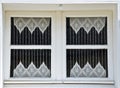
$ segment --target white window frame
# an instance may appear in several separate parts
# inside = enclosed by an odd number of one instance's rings
[[[112,11],[62,11],[48,11],[44,12],[40,11],[27,11],[29,12],[21,11],[10,11],[6,12],[5,22],[6,26],[4,32],[4,50],[3,54],[4,60],[4,80],[9,80],[15,82],[16,80],[20,80],[21,84],[23,79],[26,83],[30,80],[34,83],[73,83],[112,83],[114,82],[113,73],[114,72],[113,65],[113,54],[112,37],[113,39],[112,35],[113,25]],[[108,77],[106,78],[67,78],[66,75],[66,48],[72,48],[74,49],[79,47],[81,50],[81,48],[86,49],[108,49]],[[10,49],[22,49],[20,48],[27,49],[46,49],[50,48],[51,50],[51,78],[34,78],[30,79],[25,78],[10,78]],[[10,25],[10,17],[51,17],[52,21],[51,19],[52,24],[51,25],[52,29],[51,46],[52,44],[51,48],[48,44],[47,46],[31,45],[30,46],[24,45],[26,47],[22,47],[22,45],[12,45],[11,47],[10,40],[11,40],[10,31],[11,26]],[[99,17],[100,16],[106,17],[107,15],[107,41],[108,45],[85,45],[81,46],[81,45],[74,46],[72,45],[66,46],[66,17]],[[35,81],[36,80],[38,81]]]
[[[81,83],[81,81],[87,82],[91,82],[92,79],[92,82],[98,82],[98,83],[102,81],[104,82],[109,81],[111,81],[112,83],[113,79],[113,55],[112,44],[113,46],[112,41],[112,29],[113,31],[112,27],[113,29],[112,18],[113,20],[112,16],[112,12],[110,11],[78,11],[80,12],[76,11],[78,12],[75,11],[71,12],[73,11],[69,12],[70,11],[66,12],[63,12],[63,25],[62,23],[63,27],[63,31],[62,29],[63,33],[63,73],[64,71],[63,76],[63,78],[65,83]],[[85,77],[73,78],[67,77],[66,72],[67,71],[66,66],[66,49],[107,49],[107,53],[108,69],[108,77],[104,78],[96,78],[98,77],[94,78]],[[107,17],[107,45],[66,45],[66,17]]]
[[[5,43],[4,52],[4,73],[5,71],[4,78],[6,80],[44,80],[42,81],[47,80],[54,80],[55,78],[55,65],[54,67],[55,61],[55,49],[54,51],[55,47],[55,23],[54,25],[55,21],[55,13],[53,12],[48,13],[50,12],[26,12],[22,11],[24,12],[8,12],[6,13],[6,17],[5,17],[6,19],[5,24],[6,22],[6,27],[4,31],[4,45]],[[35,77],[29,78],[30,77],[26,78],[16,78],[10,77],[10,67],[11,59],[10,55],[11,49],[50,49],[51,51],[51,77],[49,78],[33,78]],[[11,17],[50,17],[51,19],[51,45],[11,45],[11,30],[10,32],[11,28]]]

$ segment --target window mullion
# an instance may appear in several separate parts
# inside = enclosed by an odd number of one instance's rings
[[[62,12],[58,11],[56,13],[56,25],[55,23],[56,27],[56,39],[55,37],[56,43],[55,41],[56,45],[56,49],[55,47],[56,53],[56,64],[55,62],[56,70],[56,79],[58,80],[62,80],[63,78],[63,73],[64,73],[62,69],[63,69],[63,64],[64,66],[63,61],[62,48],[63,50],[62,41],[63,43],[62,39],[63,41],[62,30],[63,32],[62,27],[62,20],[63,22],[62,17]]]

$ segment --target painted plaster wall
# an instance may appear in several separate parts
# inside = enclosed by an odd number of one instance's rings
[[[55,4],[61,3],[65,3],[63,4],[68,3],[66,4],[75,3],[93,3],[100,2],[98,3],[103,2],[105,2],[103,3],[107,2],[111,3],[119,1],[117,0],[1,0],[1,2],[6,3],[42,3],[47,4],[51,4],[55,3],[53,4],[57,3]]]

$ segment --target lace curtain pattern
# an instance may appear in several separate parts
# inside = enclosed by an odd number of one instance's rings
[[[44,62],[41,64],[39,68],[36,68],[36,67],[33,63],[32,61],[31,64],[27,67],[29,68],[25,68],[23,64],[20,62],[14,70],[13,73],[13,77],[50,77],[50,71],[47,67]]]
[[[12,49],[11,52],[11,70],[10,77],[51,77],[51,50],[47,49]]]
[[[100,63],[99,61],[98,64],[94,67],[96,68],[92,68],[90,64],[89,65],[88,61],[82,69],[79,64],[77,63],[79,62],[76,62],[72,69],[70,71],[70,77],[106,77],[106,71]]]
[[[75,32],[76,34],[80,29],[81,27],[84,28],[84,29],[88,34],[89,32],[93,26],[97,32],[100,33],[100,32],[103,28],[105,25],[105,17],[83,17],[81,18],[70,18],[70,25]]]
[[[70,45],[79,45],[90,44],[88,45],[93,44],[91,45],[97,44],[104,45],[102,44],[107,44],[107,17],[67,17],[66,20],[66,35],[67,41],[66,41],[67,43],[65,44]]]
[[[24,29],[26,26],[30,32],[33,33],[33,31],[34,31],[37,26],[41,32],[44,33],[44,32],[49,25],[50,21],[50,19],[48,18],[29,18],[25,17],[27,18],[23,17],[14,17],[14,24],[19,32],[21,33]]]
[[[107,49],[94,49],[96,50],[92,49],[67,49],[67,77],[108,77],[108,73],[107,60]]]
[[[14,45],[50,45],[51,43],[51,18],[47,18],[46,16],[46,18],[32,17],[11,17],[11,44]]]

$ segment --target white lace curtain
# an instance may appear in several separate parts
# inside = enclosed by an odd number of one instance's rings
[[[105,25],[105,17],[82,17],[76,18],[77,17],[73,18],[70,18],[70,25],[73,29],[75,32],[76,34],[80,29],[81,28],[83,27],[86,32],[89,33],[89,32],[93,26],[97,32],[100,33],[100,32],[103,28]]]
[[[99,61],[98,64],[94,67],[96,68],[92,68],[90,64],[89,63],[89,62],[86,63],[82,69],[79,64],[77,63],[79,62],[76,62],[72,69],[70,71],[70,77],[106,77],[106,71],[100,63]]]
[[[20,62],[16,67],[13,72],[13,77],[50,77],[50,71],[47,67],[44,62],[41,64],[39,68],[36,68],[36,67],[33,63],[32,61],[31,64],[26,68],[25,69],[24,65]]]
[[[36,27],[37,28],[38,27],[41,32],[44,33],[44,32],[49,25],[50,23],[50,18],[37,18],[33,17],[35,18],[25,17],[14,17],[14,25],[16,26],[20,33],[24,30],[25,27],[28,27],[29,30],[32,34]]]

